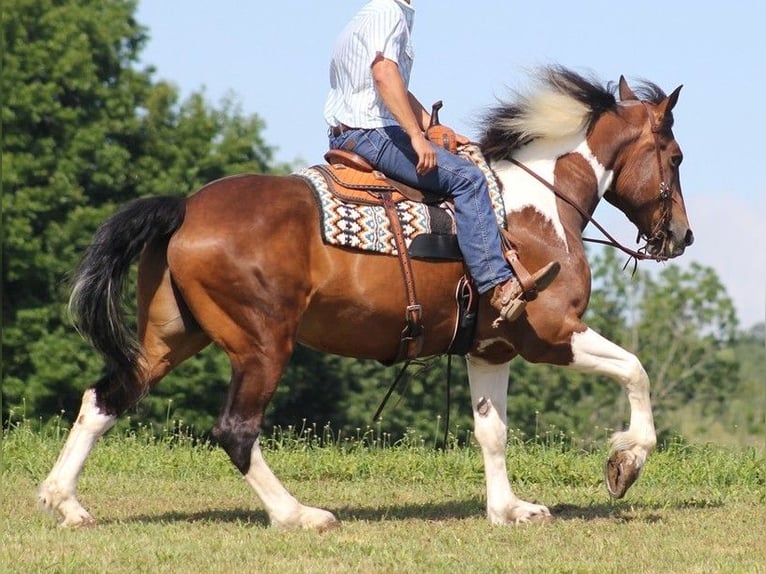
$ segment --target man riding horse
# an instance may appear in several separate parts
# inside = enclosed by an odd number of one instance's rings
[[[414,12],[410,0],[372,0],[357,13],[338,37],[330,64],[331,89],[324,110],[325,119],[328,123],[330,148],[354,152],[387,175],[409,185],[448,196],[454,201],[458,242],[467,266],[480,295],[494,289],[490,302],[504,320],[513,321],[523,314],[528,298],[548,287],[560,271],[559,262],[550,262],[521,283],[503,253],[501,238],[491,203],[485,176],[472,162],[431,143],[424,135],[432,118],[408,88],[413,59],[411,40]],[[468,143],[467,137],[456,135],[457,143]]]

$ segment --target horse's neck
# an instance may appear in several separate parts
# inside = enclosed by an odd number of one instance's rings
[[[602,166],[589,147],[583,133],[575,137],[531,144],[517,151],[514,158],[555,187],[557,191],[590,215],[611,184],[614,173]],[[559,210],[554,192],[520,167],[508,161],[502,160],[491,164],[503,185],[503,199],[508,215],[531,207],[550,222],[560,240],[569,245],[574,238],[579,239],[588,220],[573,208],[570,215],[564,216]],[[577,169],[562,169],[561,162],[572,162]],[[583,169],[584,161],[591,170]]]

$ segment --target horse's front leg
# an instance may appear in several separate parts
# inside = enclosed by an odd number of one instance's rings
[[[589,373],[608,376],[619,381],[627,393],[631,411],[629,426],[627,430],[614,433],[609,442],[611,447],[605,470],[605,484],[611,496],[621,498],[639,476],[649,454],[656,446],[656,436],[651,406],[649,378],[638,358],[634,355],[608,340],[591,329],[572,335],[573,361],[570,366],[575,369]]]
[[[510,362],[497,365],[486,364],[475,358],[469,358],[467,362],[476,438],[481,448],[484,462],[487,491],[487,515],[492,524],[520,523],[546,519],[551,516],[547,507],[518,499],[513,492],[508,478],[506,465],[507,425],[507,393]]]

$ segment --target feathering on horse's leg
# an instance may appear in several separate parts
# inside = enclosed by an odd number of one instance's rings
[[[476,438],[481,448],[484,462],[487,491],[487,516],[492,524],[521,523],[546,519],[551,516],[547,507],[527,502],[518,498],[513,492],[508,477],[506,465],[507,425],[507,396],[510,362],[497,365],[491,365],[469,357],[467,362]]]
[[[610,453],[606,466],[606,486],[612,496],[618,498],[622,497],[639,476],[648,456],[657,444],[650,395],[650,382],[647,374],[638,358],[590,329],[573,334],[571,343],[574,357],[571,367],[584,372],[608,376],[620,382],[627,395],[631,411],[628,430],[615,432],[610,441]]]

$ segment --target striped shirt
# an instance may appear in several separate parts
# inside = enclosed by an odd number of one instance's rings
[[[372,64],[379,54],[397,64],[405,85],[408,86],[414,55],[411,43],[411,34],[414,17],[414,9],[402,0],[372,0],[359,11],[339,35],[333,51],[330,66],[330,90],[324,109],[325,120],[329,126],[345,125],[350,127],[367,129],[383,127],[398,124],[385,106],[375,87],[372,72]]]

